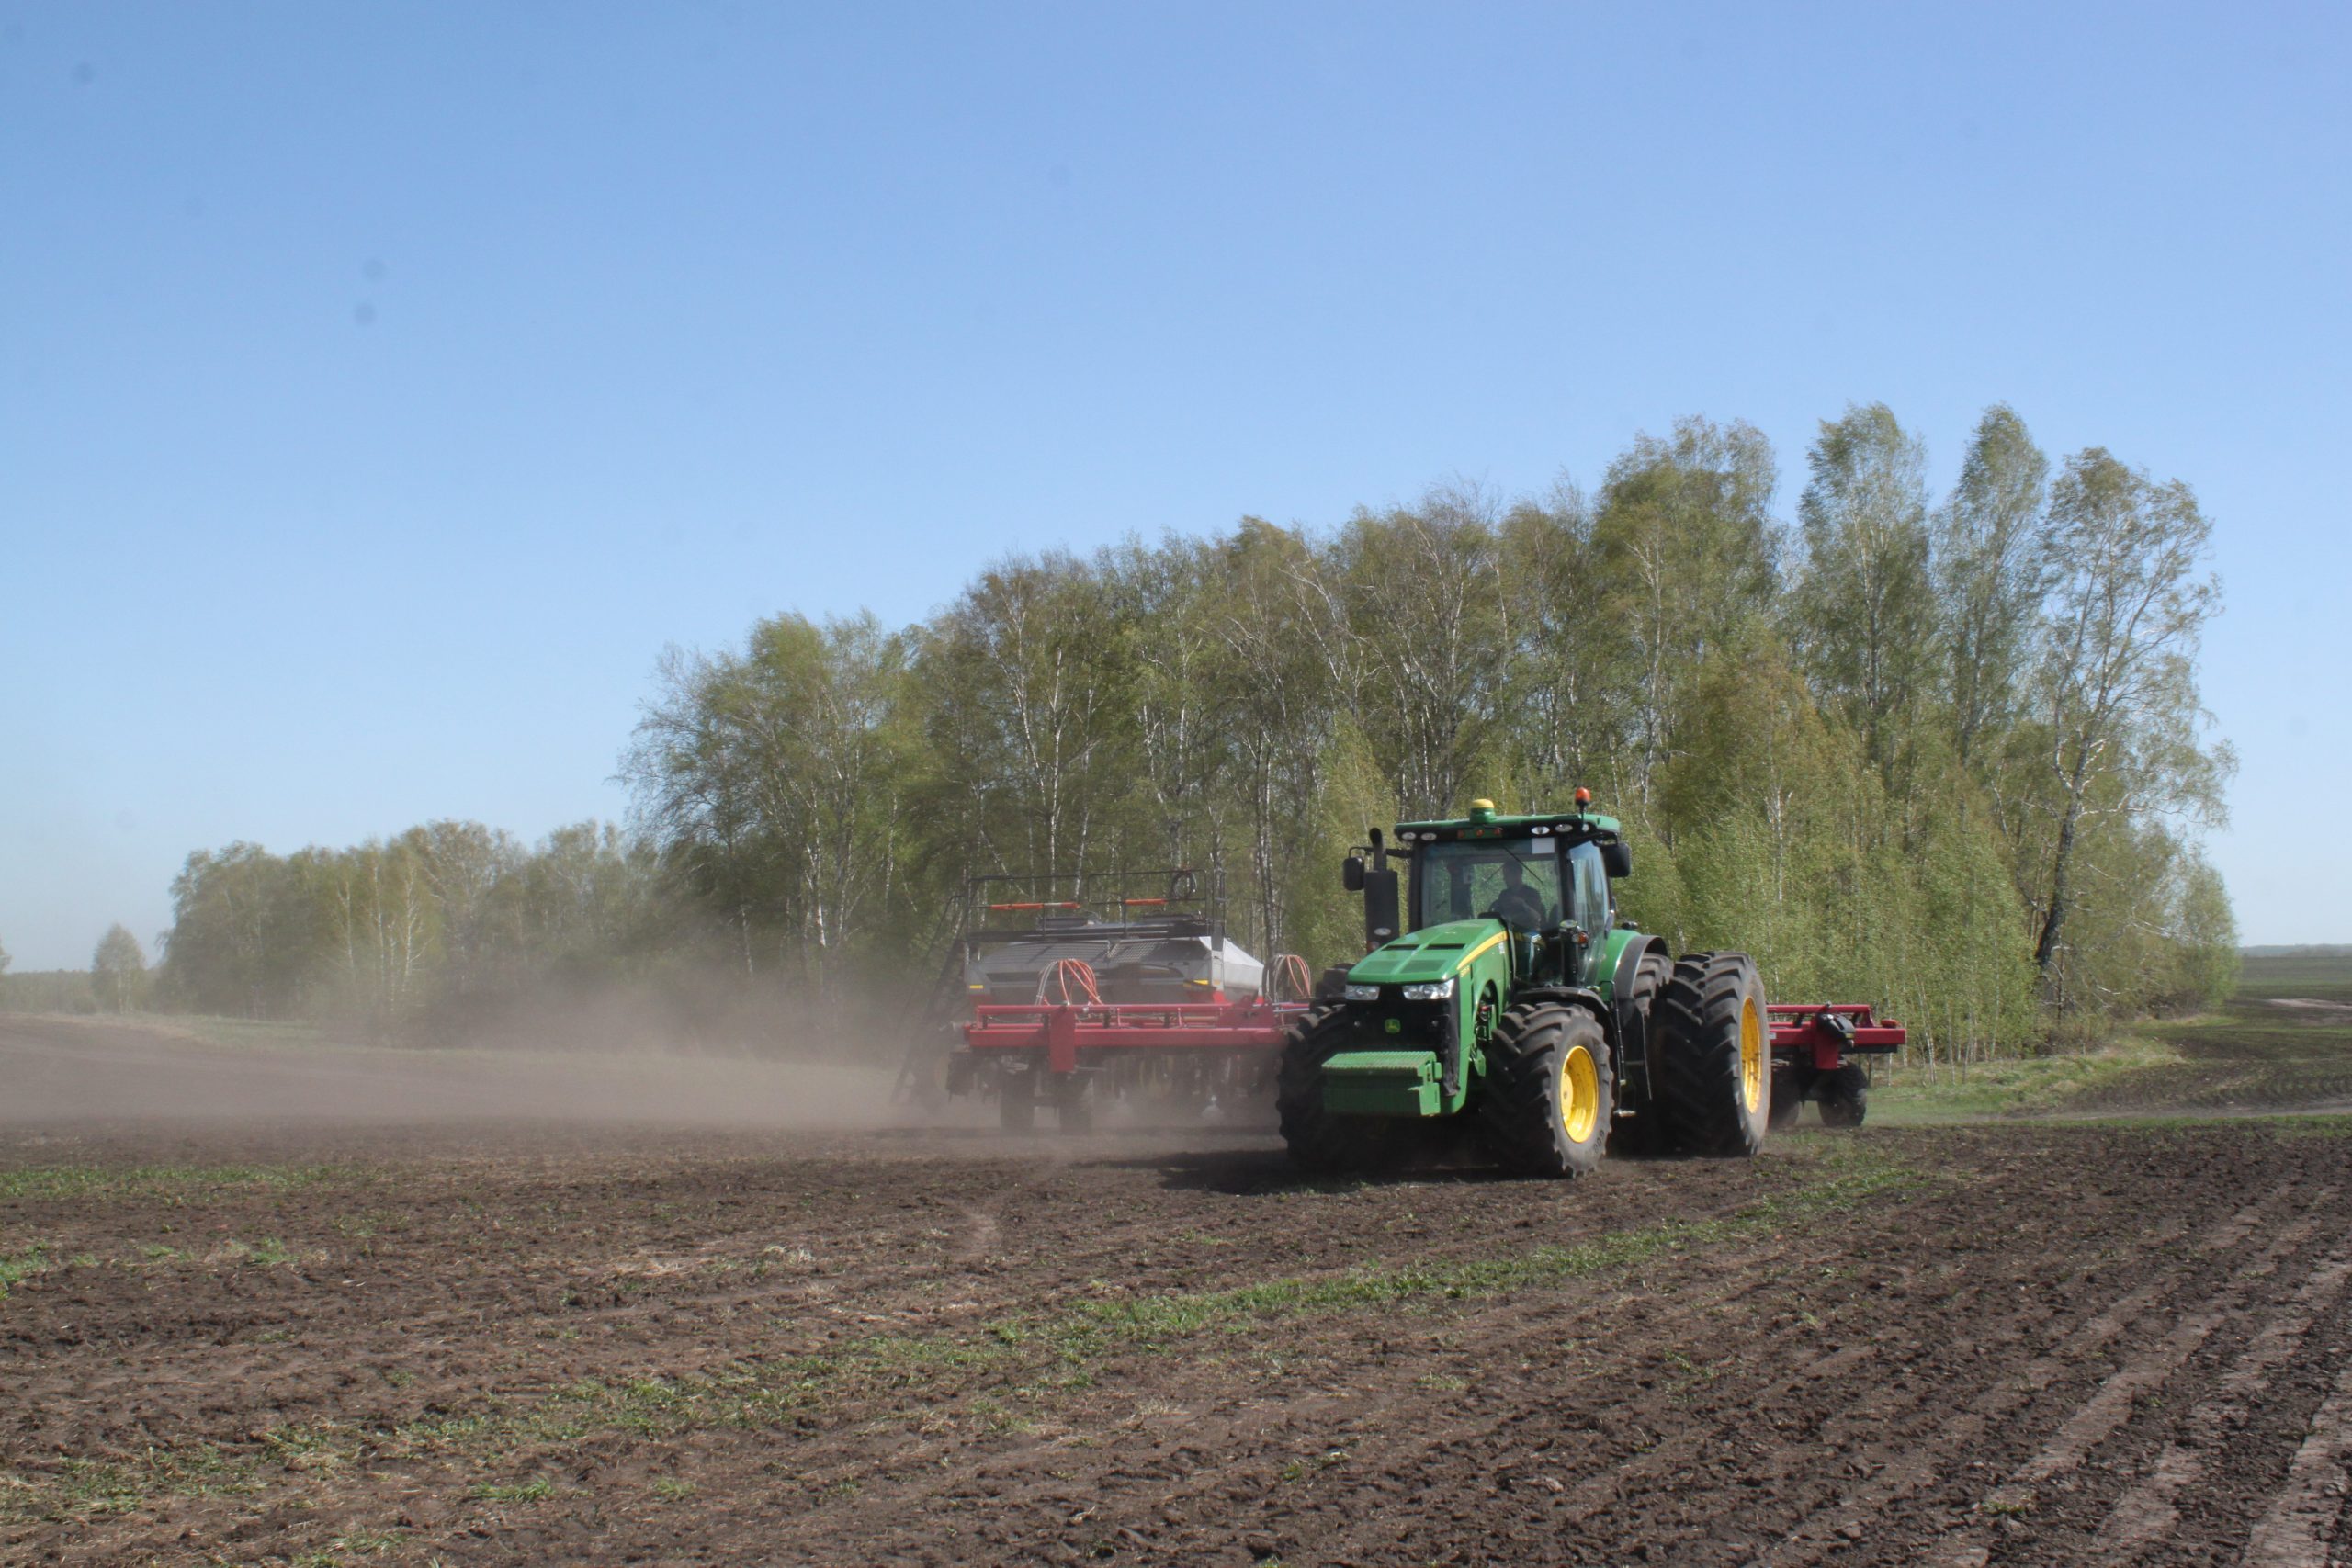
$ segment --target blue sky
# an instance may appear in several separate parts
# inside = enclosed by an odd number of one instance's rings
[[[2211,518],[2230,608],[2209,639],[2205,697],[2243,757],[2232,829],[2212,840],[2249,941],[2352,941],[2352,851],[2312,823],[2352,777],[2344,485],[2328,477],[2351,419],[2352,13],[2339,6],[62,6],[0,2],[0,938],[22,968],[80,964],[113,919],[147,938],[168,923],[167,883],[188,850],[245,838],[283,851],[467,816],[524,833],[626,807],[610,777],[662,644],[718,645],[779,609],[920,617],[1002,551],[1225,526],[1245,513],[1319,525],[1460,475],[1512,493],[1600,472],[1634,434],[1692,412],[1758,423],[1781,450],[1791,516],[1807,441],[1849,400],[1884,400],[1929,443],[1940,485],[1983,405],[2009,400],[2054,455],[2095,444],[2195,487]]]

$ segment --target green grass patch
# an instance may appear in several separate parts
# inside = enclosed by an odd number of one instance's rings
[[[336,1165],[307,1166],[229,1165],[125,1167],[72,1166],[37,1167],[0,1169],[0,1201],[51,1201],[155,1197],[179,1201],[236,1191],[289,1190],[327,1182],[368,1180],[375,1174],[364,1168]]]
[[[49,1266],[44,1247],[35,1247],[13,1257],[0,1257],[0,1300],[5,1300],[14,1287],[26,1278],[46,1270]]]
[[[66,1521],[150,1506],[162,1497],[210,1495],[254,1491],[250,1463],[230,1460],[210,1444],[193,1444],[178,1449],[147,1449],[139,1462],[104,1462],[72,1457],[62,1458],[53,1470],[0,1472],[0,1519]]]
[[[537,1503],[551,1497],[555,1492],[554,1484],[545,1477],[537,1477],[527,1482],[511,1484],[480,1483],[469,1489],[469,1495],[478,1500],[497,1503]]]
[[[1717,1219],[1672,1221],[1566,1245],[1548,1244],[1500,1257],[1419,1263],[1368,1265],[1339,1274],[1284,1278],[1215,1291],[1168,1292],[1123,1300],[1079,1303],[1057,1314],[996,1322],[988,1330],[1007,1346],[1040,1345],[1069,1359],[1083,1359],[1124,1344],[1159,1349],[1174,1339],[1300,1315],[1440,1303],[1546,1287],[1635,1267],[1674,1252],[1717,1245],[1781,1225],[1844,1210],[1917,1184],[1921,1178],[1864,1145],[1850,1145],[1842,1157],[1860,1168],[1759,1201]]]
[[[2177,1048],[2162,1041],[2134,1035],[2094,1052],[2002,1060],[1970,1066],[1959,1072],[1938,1068],[1932,1077],[1916,1067],[1891,1083],[1881,1081],[1871,1092],[1870,1115],[1871,1124],[1917,1124],[1962,1122],[2054,1111],[2084,1093],[2123,1082],[2133,1075],[2179,1065],[2184,1059]]]

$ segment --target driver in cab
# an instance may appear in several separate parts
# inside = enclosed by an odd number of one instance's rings
[[[1540,894],[1527,884],[1523,870],[1516,859],[1508,859],[1501,863],[1505,886],[1487,913],[1522,931],[1542,931],[1551,923],[1547,908]]]

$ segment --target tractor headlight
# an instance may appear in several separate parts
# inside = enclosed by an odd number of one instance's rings
[[[1455,988],[1455,979],[1450,976],[1443,980],[1432,983],[1405,985],[1402,989],[1403,998],[1408,1001],[1437,1001],[1452,998]]]
[[[1351,984],[1345,985],[1343,995],[1348,1001],[1369,1002],[1379,1000],[1380,988],[1377,985]]]

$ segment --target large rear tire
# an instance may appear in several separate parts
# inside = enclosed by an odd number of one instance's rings
[[[1640,1086],[1630,1082],[1623,1063],[1618,1062],[1617,1106],[1634,1111],[1632,1115],[1615,1119],[1607,1147],[1611,1156],[1645,1157],[1657,1156],[1665,1147],[1658,1117],[1639,1097]],[[1655,1004],[1657,996],[1671,976],[1673,963],[1663,952],[1646,952],[1638,962],[1631,999],[1644,1019],[1648,1060],[1654,1062],[1657,1050]],[[1655,1084],[1654,1067],[1650,1081]]]
[[[1751,1156],[1762,1148],[1770,1111],[1771,1066],[1767,1006],[1754,961],[1742,953],[1702,953],[1680,958],[1652,1010],[1653,1092],[1668,1147],[1678,1153],[1713,1156]]]
[[[1323,1107],[1323,1061],[1351,1044],[1348,1014],[1343,1007],[1313,1010],[1290,1024],[1277,1077],[1276,1102],[1280,1127],[1292,1162],[1302,1169],[1321,1175],[1379,1168],[1399,1158],[1410,1131],[1386,1118],[1335,1115]]]
[[[1614,1083],[1606,1035],[1599,1021],[1582,1007],[1534,1001],[1505,1011],[1487,1047],[1487,1072],[1478,1108],[1486,1139],[1498,1162],[1516,1175],[1559,1179],[1588,1173],[1601,1160],[1611,1122]]]
[[[1858,1128],[1863,1124],[1867,1111],[1869,1082],[1867,1072],[1858,1064],[1849,1061],[1822,1078],[1817,1095],[1822,1123],[1826,1127],[1845,1129]]]

